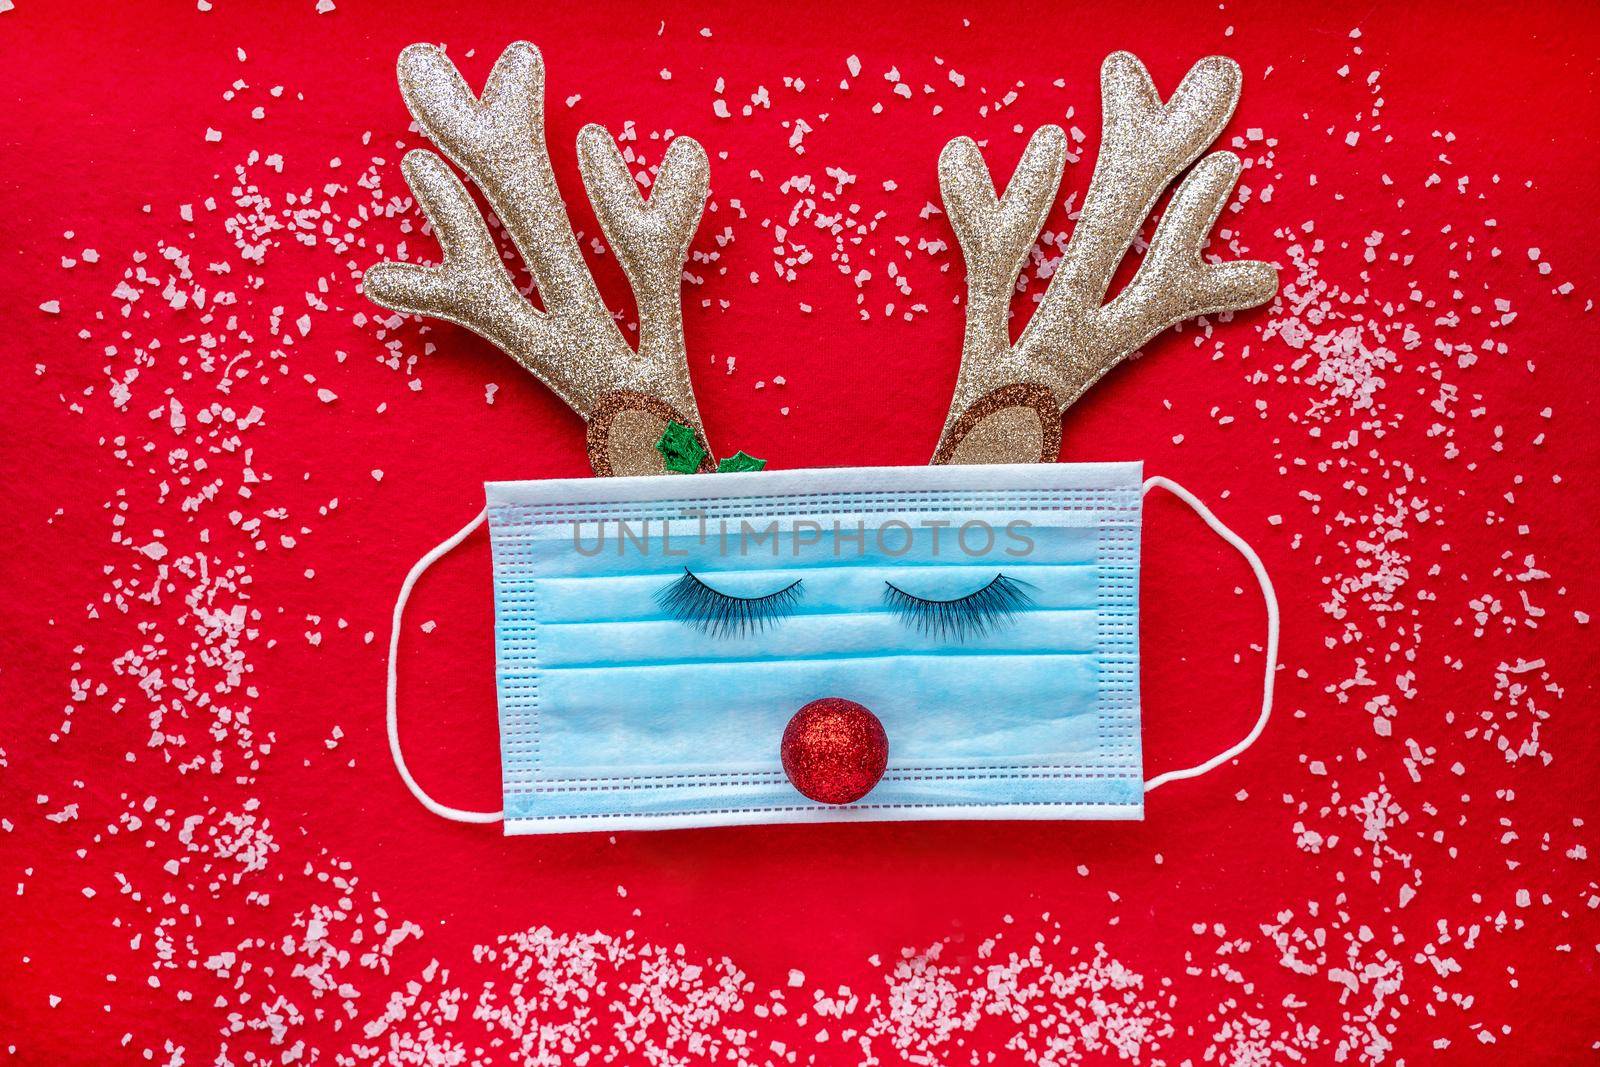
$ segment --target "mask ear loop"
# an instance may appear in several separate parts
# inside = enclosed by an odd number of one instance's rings
[[[394,607],[387,670],[387,731],[390,749],[397,770],[406,787],[423,806],[435,814],[449,820],[466,823],[492,823],[502,821],[504,811],[482,812],[455,808],[439,803],[426,793],[411,774],[404,759],[400,745],[397,716],[397,660],[404,609],[414,586],[424,572],[441,557],[455,548],[486,522],[486,508],[460,530],[428,552],[413,565],[402,584]]]
[[[1251,568],[1259,584],[1266,608],[1267,628],[1262,706],[1258,719],[1249,733],[1235,745],[1202,763],[1189,768],[1165,772],[1145,781],[1146,794],[1168,782],[1198,777],[1237,757],[1253,745],[1266,728],[1271,714],[1278,655],[1280,620],[1279,605],[1273,585],[1260,558],[1250,545],[1218,519],[1205,504],[1180,485],[1165,477],[1155,476],[1143,482],[1141,498],[1155,487],[1162,488],[1187,504],[1212,530],[1243,556]]]

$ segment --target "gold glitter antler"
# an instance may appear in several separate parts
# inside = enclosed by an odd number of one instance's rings
[[[1239,178],[1240,159],[1225,150],[1206,155],[1179,184],[1132,281],[1109,304],[1104,302],[1112,278],[1162,191],[1210,145],[1236,109],[1242,75],[1229,58],[1210,56],[1197,63],[1164,105],[1145,67],[1131,54],[1117,51],[1102,67],[1103,142],[1080,216],[1039,307],[1014,346],[1006,322],[1017,279],[1058,191],[1065,161],[1066,139],[1059,126],[1044,126],[1034,133],[1003,196],[997,198],[990,172],[971,138],[951,140],[939,157],[941,194],[968,268],[967,322],[958,383],[933,463],[1053,462],[1060,449],[1060,414],[1111,368],[1163,329],[1190,317],[1257,306],[1271,299],[1277,288],[1276,269],[1258,260],[1215,263],[1202,259],[1201,248]]]
[[[553,174],[543,132],[544,65],[534,45],[516,41],[498,59],[479,99],[440,48],[419,43],[404,49],[397,65],[402,96],[425,134],[480,187],[530,270],[545,310],[536,309],[518,290],[482,217],[461,180],[436,154],[415,149],[403,159],[402,171],[438,237],[445,259],[437,266],[382,262],[367,270],[362,285],[370,299],[397,312],[432,316],[462,325],[493,342],[553,390],[587,421],[590,462],[598,475],[660,474],[665,464],[655,445],[670,421],[689,427],[703,450],[706,440],[691,387],[683,339],[680,297],[682,267],[706,199],[710,169],[704,150],[691,137],[678,137],[670,145],[646,201],[613,139],[600,125],[587,125],[578,136],[579,165],[595,213],[635,292],[639,315],[640,347],[632,350],[606,307],[581,254]],[[701,469],[713,469],[708,448]]]

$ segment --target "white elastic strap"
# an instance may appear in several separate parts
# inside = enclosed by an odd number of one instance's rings
[[[1255,743],[1266,727],[1271,715],[1279,639],[1280,615],[1275,590],[1260,558],[1250,545],[1225,525],[1192,493],[1169,479],[1157,476],[1143,482],[1142,497],[1154,487],[1162,488],[1186,503],[1210,528],[1244,557],[1258,581],[1265,604],[1267,616],[1267,634],[1265,648],[1265,671],[1261,711],[1253,728],[1241,741],[1201,764],[1188,768],[1162,773],[1144,782],[1147,793],[1168,782],[1198,777],[1240,755]]]
[[[387,731],[391,753],[398,773],[413,796],[428,810],[446,819],[466,823],[490,823],[502,821],[503,811],[484,812],[453,808],[437,802],[424,791],[409,771],[400,746],[397,716],[397,660],[404,609],[414,586],[424,572],[441,557],[456,547],[485,522],[487,513],[485,509],[459,531],[429,551],[413,565],[402,584],[394,608],[389,649],[387,677]]]

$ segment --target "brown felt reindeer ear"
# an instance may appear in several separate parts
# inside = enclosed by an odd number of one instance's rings
[[[1103,128],[1101,149],[1080,216],[1040,305],[1014,346],[1006,323],[1017,278],[1053,204],[1063,172],[1067,140],[1059,126],[1044,126],[1035,133],[1000,198],[974,141],[957,137],[940,153],[939,176],[945,206],[968,267],[968,307],[962,359],[955,393],[933,463],[1054,462],[1060,450],[1060,414],[1109,370],[1160,331],[1190,317],[1257,306],[1271,299],[1277,288],[1276,269],[1262,261],[1207,262],[1201,251],[1240,174],[1240,160],[1225,150],[1208,155],[1183,177],[1132,280],[1111,302],[1104,302],[1112,277],[1164,189],[1212,143],[1238,104],[1241,76],[1237,64],[1224,57],[1205,57],[1191,69],[1169,101],[1163,104],[1144,66],[1131,54],[1117,51],[1102,67]]]
[[[421,43],[404,49],[397,65],[402,96],[425,134],[479,186],[530,270],[545,310],[538,310],[519,293],[466,187],[445,162],[425,149],[409,152],[402,171],[439,239],[445,257],[439,266],[381,263],[367,270],[362,285],[369,298],[395,311],[432,316],[462,325],[494,343],[543,382],[586,420],[590,464],[600,476],[665,473],[663,454],[654,446],[672,421],[690,429],[703,455],[700,470],[714,469],[689,379],[682,329],[680,289],[682,267],[707,196],[709,168],[703,147],[689,137],[677,137],[668,150],[646,200],[608,132],[595,124],[582,129],[578,141],[580,169],[596,215],[634,290],[639,316],[639,349],[630,347],[597,291],[568,220],[543,137],[544,64],[535,46],[519,41],[506,49],[493,68],[481,97],[475,97],[442,49]]]

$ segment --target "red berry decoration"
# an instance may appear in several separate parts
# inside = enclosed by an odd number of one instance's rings
[[[828,697],[807,703],[790,719],[781,741],[781,759],[786,775],[798,791],[810,799],[827,804],[850,804],[867,795],[881,779],[887,764],[888,740],[880,720],[863,705],[842,698]]]

